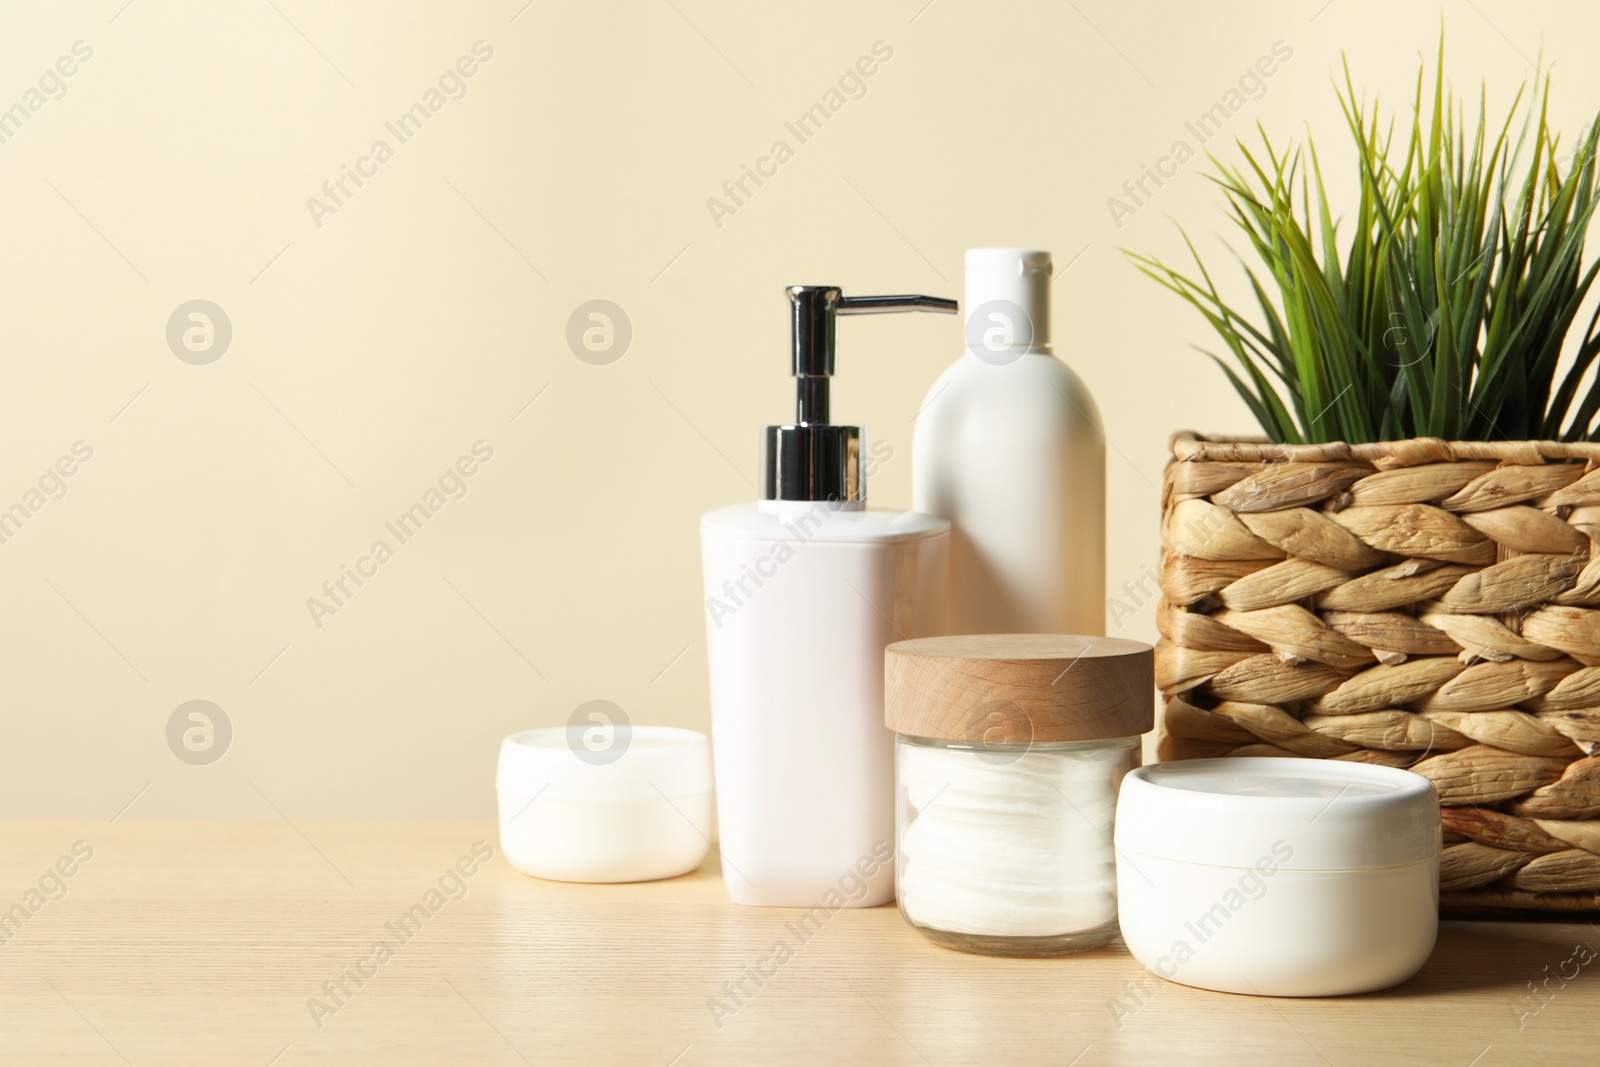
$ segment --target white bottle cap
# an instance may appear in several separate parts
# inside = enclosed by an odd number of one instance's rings
[[[1398,866],[1434,860],[1440,853],[1439,800],[1430,780],[1407,770],[1350,762],[1296,758],[1233,757],[1159,763],[1131,771],[1122,781],[1115,825],[1115,844],[1119,853],[1218,867],[1251,868],[1277,844],[1282,850],[1274,856],[1282,869],[1336,871]]]
[[[572,803],[610,803],[658,800],[711,792],[712,768],[709,741],[705,734],[687,729],[608,722],[601,726],[570,726],[529,730],[503,739],[495,784],[501,793]]]
[[[965,283],[966,343],[979,357],[991,362],[1011,362],[1024,348],[1050,344],[1050,284],[1053,273],[1051,255],[1047,250],[1019,248],[974,248],[965,252],[966,279]]]

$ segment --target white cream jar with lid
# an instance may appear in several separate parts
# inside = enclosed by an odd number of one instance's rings
[[[713,804],[711,755],[707,735],[683,728],[620,725],[605,748],[590,748],[585,730],[576,726],[533,730],[508,736],[501,745],[497,777],[501,845],[510,864],[523,873],[550,880],[597,883],[644,881],[676,876],[697,869],[710,847]]]
[[[1440,825],[1437,793],[1429,780],[1408,771],[1344,761],[1267,758],[1228,758],[1164,763],[1134,770],[1122,782],[1115,825],[1120,926],[1129,951],[1150,971],[1173,982],[1227,992],[1279,996],[1329,996],[1378,990],[1404,981],[1422,968],[1433,948],[1437,932]]]

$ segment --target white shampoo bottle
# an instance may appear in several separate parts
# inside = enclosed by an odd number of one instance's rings
[[[863,429],[829,423],[829,382],[834,370],[835,315],[900,310],[956,311],[956,302],[916,296],[850,298],[831,286],[790,287],[794,374],[798,392],[796,423],[766,428],[764,499],[708,512],[701,523],[717,806],[724,882],[736,904],[797,907],[875,906],[894,900],[894,735],[883,723],[884,650],[892,641],[940,633],[944,622],[949,523],[913,512],[867,511]]]
[[[1025,633],[1103,635],[1105,612],[1105,445],[1099,413],[1084,383],[1050,351],[1050,252],[1015,248],[982,248],[966,252],[966,352],[934,384],[917,419],[913,441],[913,507],[952,522],[949,632],[954,634]]]

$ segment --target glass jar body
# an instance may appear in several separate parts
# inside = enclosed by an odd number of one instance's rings
[[[905,919],[936,943],[969,952],[1014,956],[1062,955],[1102,945],[1117,934],[1115,853],[1112,844],[1115,806],[1122,777],[1139,764],[1139,737],[1052,743],[986,743],[896,735],[897,853],[898,903]]]

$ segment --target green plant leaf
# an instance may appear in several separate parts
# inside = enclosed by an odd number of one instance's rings
[[[1278,147],[1258,123],[1259,149],[1237,143],[1237,164],[1209,155],[1227,216],[1249,246],[1236,254],[1254,302],[1248,314],[1230,305],[1186,233],[1183,237],[1198,274],[1190,278],[1149,257],[1126,253],[1137,268],[1194,307],[1223,342],[1227,357],[1209,353],[1273,441],[1364,441],[1421,435],[1472,439],[1543,438],[1590,439],[1600,433],[1600,313],[1567,345],[1579,311],[1600,271],[1600,261],[1585,262],[1585,237],[1600,198],[1596,156],[1600,149],[1600,115],[1591,123],[1565,175],[1557,163],[1560,138],[1550,127],[1548,76],[1524,108],[1524,85],[1501,120],[1491,120],[1487,87],[1480,85],[1474,123],[1444,76],[1443,32],[1433,77],[1419,67],[1407,130],[1359,95],[1347,58],[1336,92],[1357,171],[1355,210],[1342,215],[1333,209],[1319,148],[1308,132],[1303,147]]]

